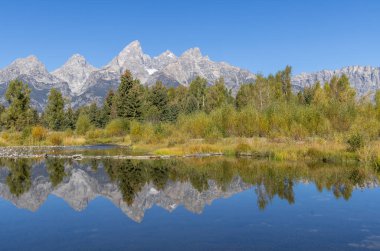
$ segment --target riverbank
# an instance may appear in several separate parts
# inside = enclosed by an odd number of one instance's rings
[[[329,163],[350,163],[355,162],[378,166],[380,162],[380,141],[373,141],[356,151],[349,151],[347,143],[337,139],[328,140],[319,138],[311,138],[304,140],[296,140],[288,138],[278,138],[274,139],[257,137],[253,138],[224,138],[211,141],[203,139],[191,139],[184,141],[173,141],[173,139],[165,139],[155,143],[133,142],[129,136],[98,139],[87,139],[83,137],[70,136],[62,140],[61,145],[46,145],[50,143],[46,141],[37,145],[29,145],[19,146],[11,145],[5,146],[4,141],[0,150],[0,157],[43,157],[49,153],[51,157],[68,157],[57,154],[50,154],[50,151],[56,149],[71,148],[72,156],[79,154],[73,146],[88,147],[92,145],[105,144],[109,145],[112,144],[120,148],[124,148],[123,152],[112,156],[112,158],[144,159],[155,158],[196,157],[205,157],[218,155],[244,157],[259,159],[266,159],[276,161],[311,161]],[[89,155],[84,158],[101,158],[97,155]],[[102,154],[101,159],[108,156]]]

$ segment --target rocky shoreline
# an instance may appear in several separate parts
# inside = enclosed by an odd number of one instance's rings
[[[199,153],[183,155],[150,155],[152,154],[141,155],[86,155],[78,153],[68,154],[60,154],[50,153],[50,151],[55,150],[73,150],[77,149],[82,151],[89,147],[97,147],[95,146],[82,146],[78,147],[68,146],[14,146],[12,147],[0,147],[0,158],[8,158],[12,159],[23,158],[48,158],[71,159],[77,160],[88,159],[134,159],[139,160],[158,159],[181,158],[196,158],[218,156],[224,156],[224,153]],[[121,146],[110,146],[113,147],[118,148]]]

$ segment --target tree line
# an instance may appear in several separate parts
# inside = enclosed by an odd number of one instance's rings
[[[34,126],[40,125],[54,131],[72,130],[81,136],[96,128],[115,127],[126,133],[140,131],[141,135],[146,127],[153,128],[153,133],[160,133],[168,125],[174,125],[177,130],[193,138],[222,137],[236,136],[241,137],[292,137],[298,139],[311,136],[328,137],[343,133],[356,134],[369,139],[374,139],[379,136],[380,120],[380,92],[376,93],[374,103],[367,97],[357,97],[355,91],[350,85],[349,79],[345,75],[333,77],[329,82],[323,83],[317,82],[296,93],[291,87],[291,67],[287,66],[284,70],[268,76],[258,75],[254,82],[241,85],[235,96],[226,86],[223,78],[218,79],[213,85],[209,85],[206,79],[197,76],[187,87],[182,85],[168,88],[160,80],[151,86],[144,86],[127,70],[121,77],[117,90],[109,90],[102,105],[98,106],[95,102],[89,105],[73,109],[58,90],[51,89],[45,109],[40,115],[30,104],[30,90],[27,85],[19,80],[11,80],[5,95],[8,107],[0,106],[0,120],[3,130],[25,131]]]

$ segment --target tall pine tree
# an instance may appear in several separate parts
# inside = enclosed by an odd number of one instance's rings
[[[53,88],[50,92],[48,99],[48,103],[45,110],[44,117],[45,122],[50,129],[55,130],[60,130],[64,129],[64,121],[65,117],[64,108],[64,100],[62,96],[61,92]]]
[[[115,98],[117,114],[118,117],[124,118],[128,117],[127,112],[128,114],[128,104],[129,106],[128,100],[128,96],[130,91],[137,81],[133,79],[132,73],[128,70],[126,70],[124,74],[121,76],[120,80],[120,84],[117,91],[117,97]]]
[[[7,129],[12,128],[17,130],[21,130],[35,122],[35,113],[30,106],[30,90],[26,84],[19,80],[14,80],[10,82],[6,92],[5,97],[9,105],[5,112],[3,112],[2,117],[2,121]]]

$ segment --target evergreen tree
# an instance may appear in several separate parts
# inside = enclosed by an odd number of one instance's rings
[[[123,111],[124,118],[134,119],[141,120],[142,118],[142,112],[143,102],[142,97],[143,93],[141,85],[137,82],[138,83],[134,83],[127,96],[126,97],[126,101],[123,108],[124,112]]]
[[[133,78],[132,73],[128,70],[121,76],[120,83],[117,93],[117,97],[115,99],[116,110],[117,116],[122,118],[126,118],[130,116],[128,113],[131,108],[127,106],[131,104],[130,103],[128,99],[129,93],[131,90],[135,85],[139,85],[139,81],[134,79]]]
[[[182,85],[180,85],[175,88],[173,87],[169,88],[168,93],[168,99],[171,106],[176,106],[179,113],[186,113],[187,101],[189,95],[188,90],[188,88]]]
[[[253,88],[254,84],[252,83],[248,83],[250,84],[244,84],[240,85],[240,87],[237,93],[235,102],[237,108],[241,109],[252,103],[253,99]]]
[[[102,110],[102,115],[101,126],[104,127],[111,119],[116,117],[112,117],[113,109],[114,108],[113,103],[115,95],[114,91],[111,89],[110,89],[105,98]],[[116,115],[115,113],[114,115]]]
[[[102,117],[101,110],[100,110],[95,102],[92,102],[88,110],[88,114],[91,124],[98,128],[102,127],[103,123],[102,122]]]
[[[5,97],[9,105],[5,112],[2,115],[2,120],[7,128],[13,128],[17,130],[22,130],[26,127],[32,125],[35,119],[34,113],[30,106],[30,90],[26,84],[19,80],[14,80],[10,82],[6,92]]]
[[[53,130],[62,130],[64,127],[64,120],[65,116],[64,111],[64,100],[62,96],[61,92],[53,88],[50,92],[48,99],[48,102],[45,111],[44,115],[44,119],[48,127],[49,128]]]
[[[186,100],[185,107],[185,113],[192,113],[198,110],[199,109],[199,105],[198,101],[193,95],[189,95]]]
[[[70,106],[65,113],[64,126],[65,129],[69,129],[74,130],[75,128],[76,123],[77,119],[77,115],[76,114]]]
[[[167,119],[168,107],[168,92],[166,88],[162,83],[162,82],[158,81],[149,91],[149,93],[148,100],[150,105],[155,107],[157,111],[155,115],[155,120],[162,121]]]

